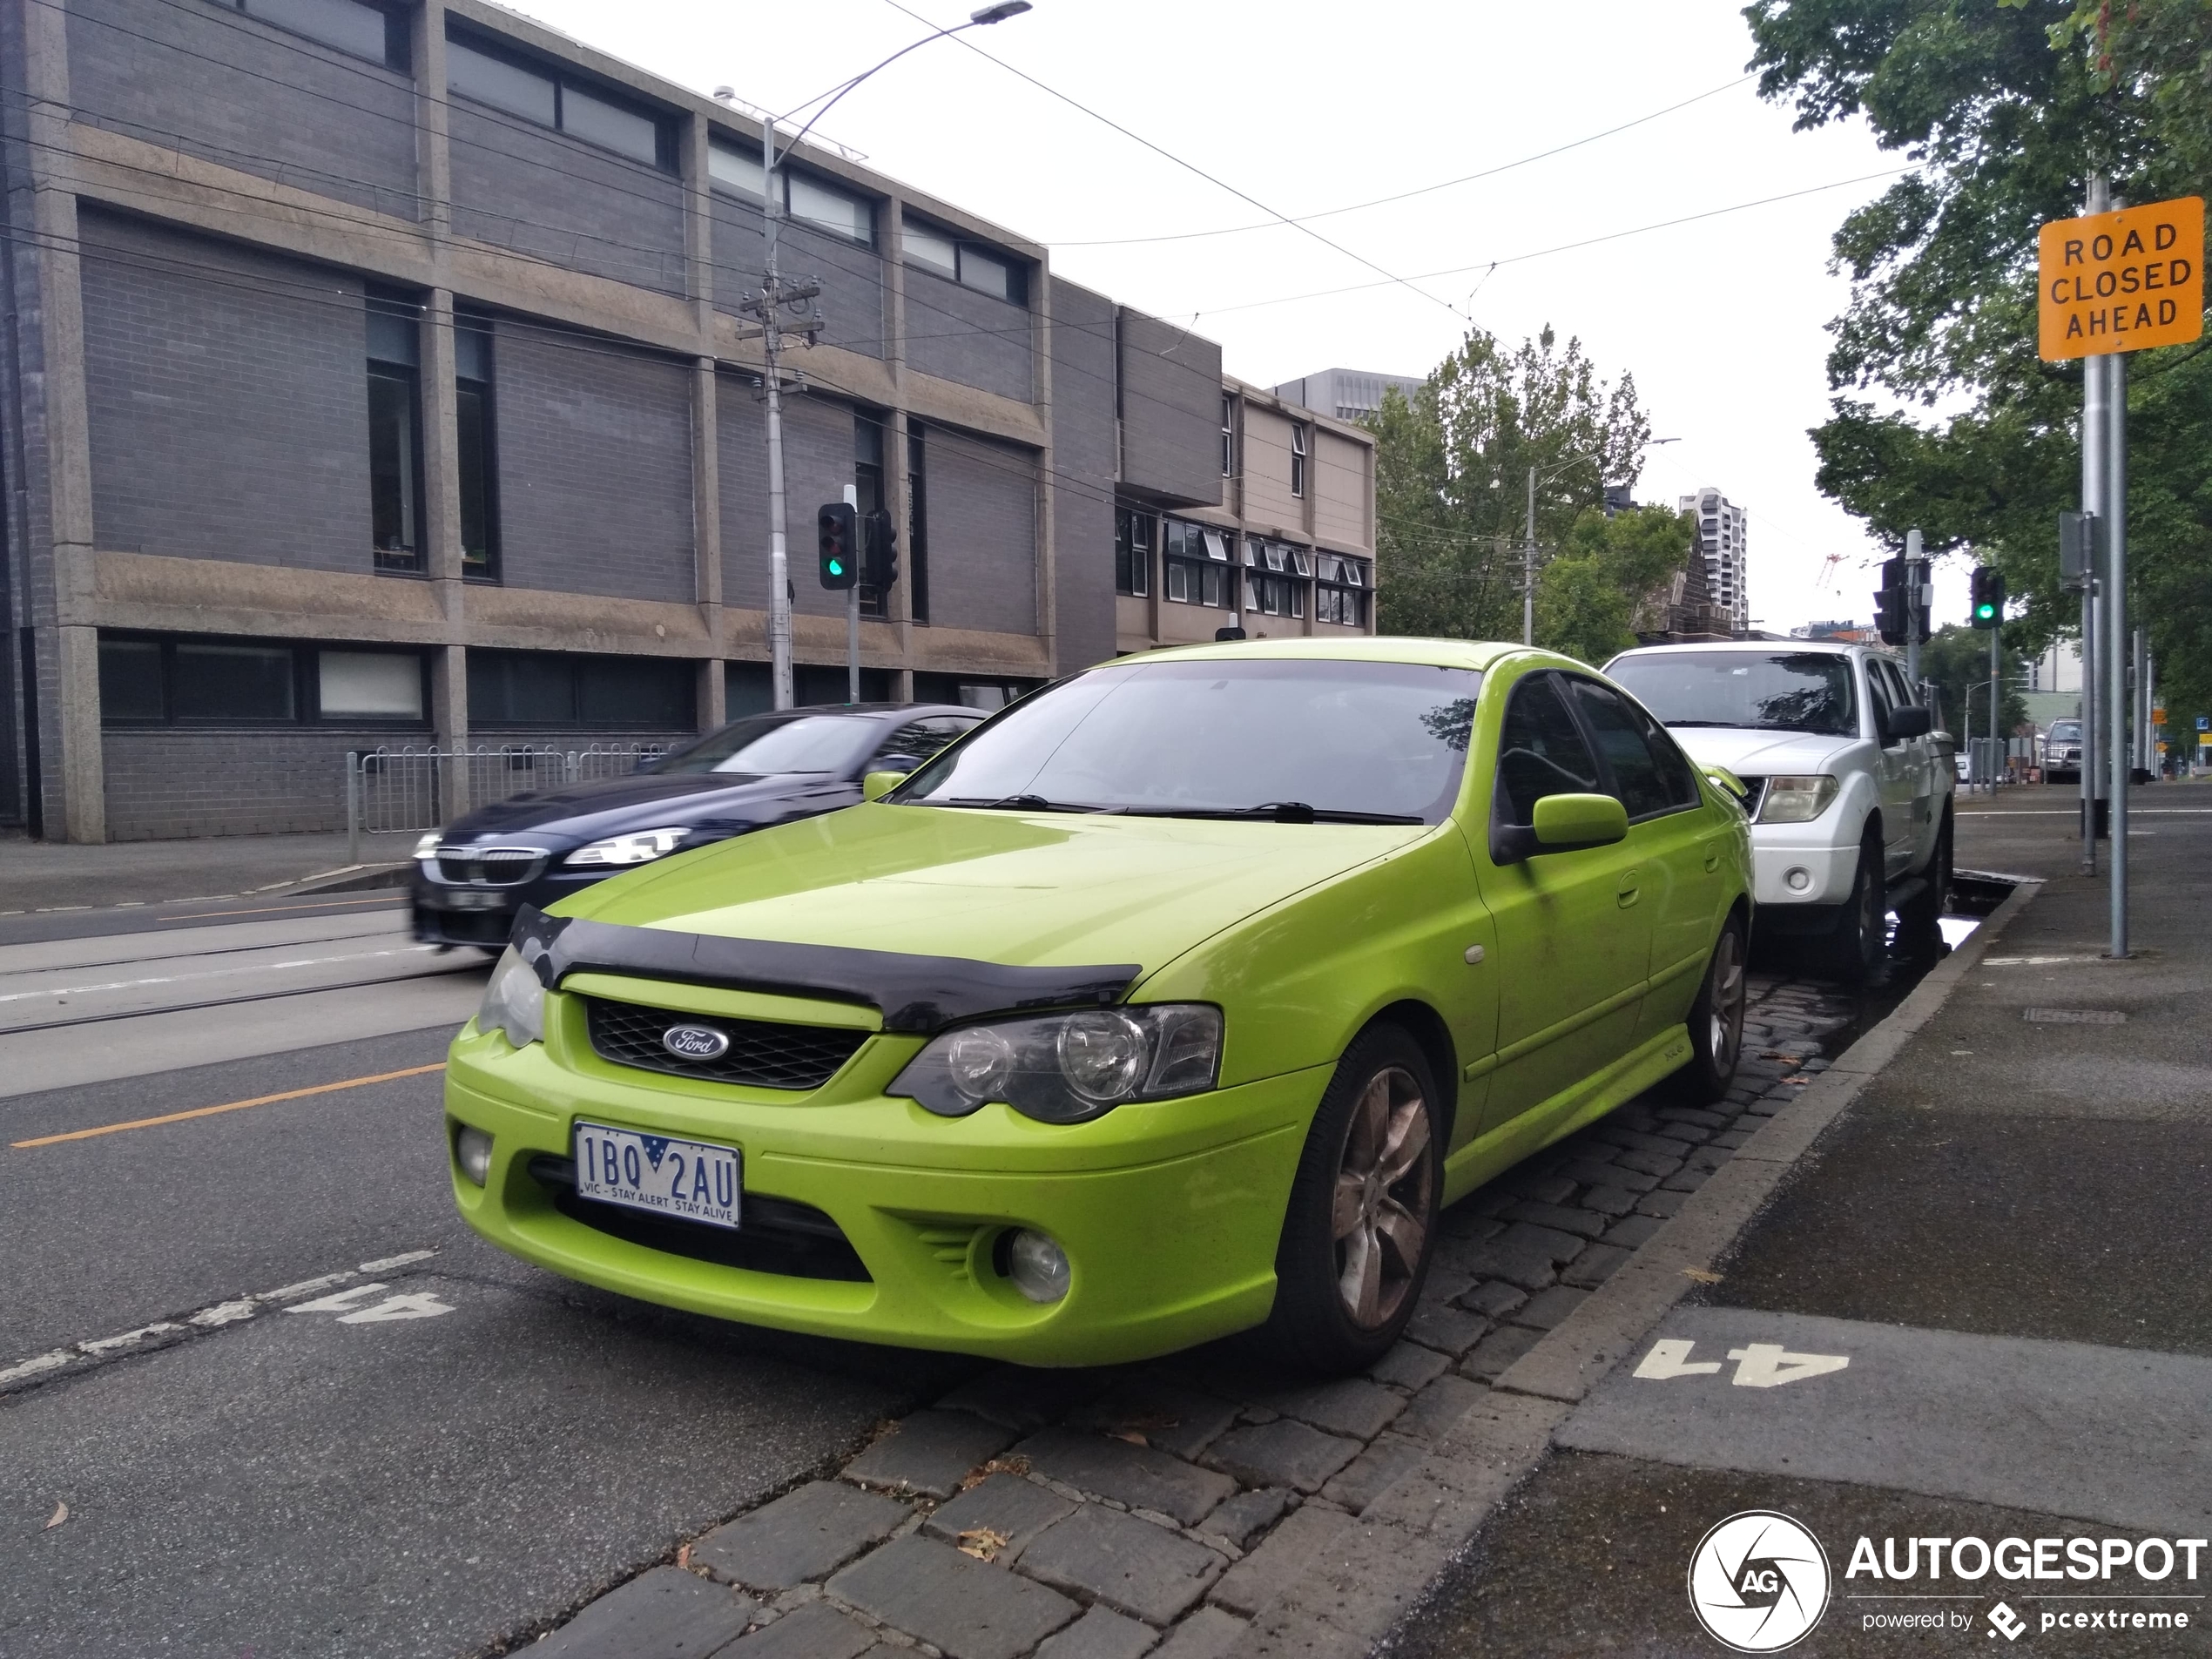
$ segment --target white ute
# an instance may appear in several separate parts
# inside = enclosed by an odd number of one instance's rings
[[[1757,926],[1767,934],[1809,935],[1825,970],[1851,984],[1875,976],[1886,954],[1886,914],[1898,914],[1900,946],[1913,952],[1932,948],[1951,881],[1955,774],[1951,736],[1935,730],[1894,658],[1869,647],[1819,642],[1751,641],[1643,647],[1617,656],[1603,671],[1636,696],[1697,763],[1733,772],[1747,787],[1755,859]]]

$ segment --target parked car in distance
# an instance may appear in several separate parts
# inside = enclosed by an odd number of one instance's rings
[[[556,1272],[650,1301],[762,1325],[1065,1366],[1132,1361],[1259,1325],[1286,1366],[1345,1372],[1375,1362],[1413,1313],[1443,1204],[1670,1076],[1693,1098],[1727,1089],[1742,1037],[1751,860],[1745,815],[1633,701],[1579,663],[1512,645],[1372,637],[1234,642],[1148,653],[1099,666],[1035,692],[873,800],[630,874],[524,916],[475,1016],[450,1048],[446,1132],[456,1204],[484,1238]]]
[[[2054,718],[2041,741],[2042,775],[2046,782],[2080,782],[2082,747],[2081,723],[2078,718]]]
[[[1634,649],[1613,659],[1605,671],[1640,698],[1700,763],[1726,767],[1747,784],[1757,867],[1757,922],[1764,932],[1808,936],[1824,970],[1848,984],[1865,982],[1887,955],[1887,913],[1895,909],[1907,948],[1932,948],[1950,886],[1957,773],[1950,734],[1934,731],[1892,656],[1864,645],[1794,641],[1699,644]]]
[[[675,853],[859,802],[866,772],[913,770],[985,718],[978,710],[955,705],[885,703],[801,708],[740,718],[621,776],[516,795],[466,813],[444,828],[423,836],[415,848],[411,891],[414,936],[427,942],[500,949],[524,906],[544,908],[605,878]]]

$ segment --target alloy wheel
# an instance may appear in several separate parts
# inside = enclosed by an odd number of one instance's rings
[[[1742,936],[1732,927],[1723,931],[1716,946],[1711,972],[1709,1049],[1716,1073],[1724,1078],[1735,1070],[1747,1000],[1747,986]]]
[[[1396,1316],[1409,1294],[1420,1266],[1433,1204],[1436,1154],[1420,1084],[1406,1069],[1389,1065],[1372,1076],[1354,1105],[1336,1184],[1332,1227],[1339,1295],[1352,1324],[1364,1330],[1378,1330]]]

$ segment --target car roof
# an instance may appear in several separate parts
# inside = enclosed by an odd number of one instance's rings
[[[1303,637],[1226,641],[1165,648],[1118,658],[1100,666],[1138,661],[1180,660],[1219,661],[1255,658],[1383,662],[1487,670],[1505,657],[1530,650],[1518,644],[1393,636],[1321,638]]]

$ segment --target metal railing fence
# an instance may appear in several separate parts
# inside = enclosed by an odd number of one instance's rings
[[[496,746],[401,748],[348,752],[345,758],[345,792],[350,863],[360,863],[361,835],[435,829],[475,806],[492,804],[524,792],[556,788],[581,781],[626,774],[667,752],[661,745],[590,745],[579,749],[517,743]]]

